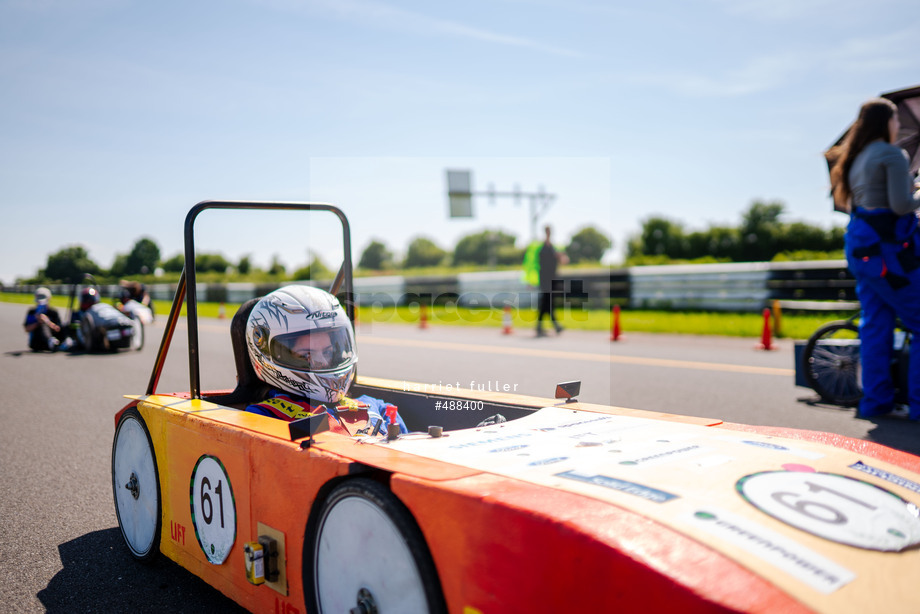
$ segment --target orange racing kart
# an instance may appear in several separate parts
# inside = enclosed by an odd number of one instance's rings
[[[368,394],[398,406],[410,434],[375,432],[339,413],[345,432],[331,428],[329,413],[288,423],[243,411],[257,382],[242,339],[252,300],[240,308],[230,326],[238,379],[234,389],[201,392],[199,378],[194,222],[203,209],[315,210],[337,216],[342,225],[344,258],[330,292],[340,297],[350,318],[354,316],[349,225],[343,212],[326,204],[204,202],[190,210],[185,225],[186,262],[146,393],[135,396],[116,414],[111,478],[119,527],[129,550],[139,561],[165,555],[251,612],[453,612],[459,614],[574,611],[789,612],[917,612],[920,605],[914,579],[920,575],[920,458],[865,441],[825,433],[760,427],[581,403],[570,397],[577,386],[561,385],[556,399],[454,389],[444,394],[431,387],[359,376],[349,396]],[[188,310],[189,392],[164,394],[156,389],[184,301]],[[484,421],[500,413],[507,421]]]

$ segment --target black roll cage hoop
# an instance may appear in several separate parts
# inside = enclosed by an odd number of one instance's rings
[[[192,399],[201,399],[198,332],[197,291],[195,264],[194,223],[200,213],[208,209],[326,211],[338,217],[342,225],[344,259],[328,292],[339,297],[349,318],[354,323],[353,271],[351,253],[350,226],[345,214],[337,207],[324,203],[221,201],[202,201],[191,208],[186,218],[184,229],[185,261],[168,318],[166,326],[146,392],[147,396],[155,394],[156,389],[179,317],[183,302],[186,302],[188,337],[190,394]],[[344,297],[339,293],[344,286]]]

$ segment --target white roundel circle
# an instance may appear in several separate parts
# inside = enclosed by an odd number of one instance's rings
[[[920,542],[920,511],[917,506],[881,487],[850,477],[832,473],[793,471],[767,471],[744,476],[736,484],[736,488],[743,498],[760,510],[789,525],[829,540],[861,548],[885,551],[899,551]]]
[[[236,531],[236,519],[235,502],[229,478],[223,465],[218,458],[204,454],[199,459],[192,473],[190,491],[191,513],[197,539],[209,562],[220,565],[225,561],[235,541]]]

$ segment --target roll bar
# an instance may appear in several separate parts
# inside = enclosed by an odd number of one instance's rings
[[[156,389],[179,317],[183,300],[187,308],[190,394],[192,399],[201,399],[198,341],[197,296],[195,261],[194,223],[201,212],[208,209],[328,211],[338,217],[342,225],[344,258],[341,266],[329,290],[335,296],[344,288],[343,305],[350,320],[354,321],[353,273],[351,253],[350,226],[344,213],[337,207],[324,203],[220,201],[202,201],[191,208],[186,218],[184,230],[185,261],[152,373],[147,388],[147,395],[156,394]]]

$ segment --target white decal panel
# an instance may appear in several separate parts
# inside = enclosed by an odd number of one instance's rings
[[[191,476],[190,495],[191,513],[197,539],[209,562],[220,565],[225,561],[235,541],[236,533],[236,516],[235,501],[229,478],[223,464],[215,456],[203,455],[196,464]]]
[[[486,427],[447,432],[438,439],[415,433],[389,443],[377,439],[374,443],[410,453],[605,501],[644,515],[689,536],[745,566],[820,611],[861,612],[879,605],[874,588],[860,589],[904,575],[904,568],[920,569],[920,521],[916,504],[920,501],[920,476],[881,461],[862,462],[858,452],[814,442],[682,423],[548,406],[523,418]],[[913,594],[912,582],[899,580],[903,594]],[[893,592],[888,604],[906,603]]]

